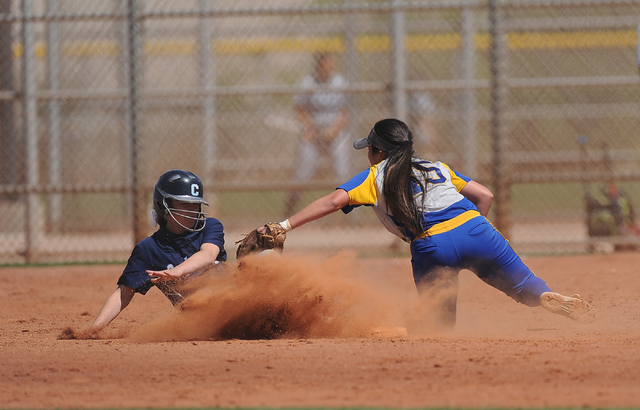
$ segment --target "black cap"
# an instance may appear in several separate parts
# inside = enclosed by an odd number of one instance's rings
[[[398,147],[398,146],[381,138],[375,131],[375,126],[366,138],[361,138],[355,141],[353,145],[355,149],[363,149],[367,147],[372,145],[377,148],[385,152],[389,152]]]

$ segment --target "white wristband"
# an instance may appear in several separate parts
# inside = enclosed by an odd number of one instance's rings
[[[289,219],[286,219],[286,220],[279,223],[285,231],[286,232],[292,230],[291,223],[290,225]]]

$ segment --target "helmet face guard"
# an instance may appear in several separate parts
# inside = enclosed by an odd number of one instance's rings
[[[184,229],[191,232],[196,232],[202,230],[205,226],[207,213],[202,211],[202,204],[209,205],[205,202],[194,202],[177,199],[170,195],[166,195],[163,200],[165,210],[165,217],[171,217],[174,222]],[[187,210],[174,207],[176,201],[186,203],[198,203],[198,210],[196,211]],[[176,219],[176,215],[185,219],[194,221],[192,227],[188,227]]]
[[[165,219],[169,217],[182,228],[187,231],[194,232],[200,231],[205,227],[206,221],[206,213],[202,211],[202,205],[208,205],[203,196],[203,186],[201,180],[194,174],[190,172],[181,170],[173,170],[165,173],[161,176],[155,186],[154,193],[154,205],[158,211]],[[195,203],[199,204],[198,210],[194,211],[186,210],[176,207],[176,201],[186,203]],[[176,219],[176,216],[195,221],[192,227],[187,227]]]

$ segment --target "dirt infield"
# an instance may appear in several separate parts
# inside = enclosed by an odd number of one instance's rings
[[[79,266],[0,269],[0,408],[220,407],[356,407],[627,407],[640,406],[640,252],[602,255],[526,258],[527,264],[555,290],[565,293],[578,293],[598,307],[599,319],[593,324],[579,324],[536,308],[519,305],[464,270],[460,277],[458,321],[455,331],[443,332],[419,324],[420,305],[413,287],[408,259],[357,259],[350,255],[339,255],[329,260],[297,258],[281,279],[247,275],[242,279],[219,278],[205,285],[185,310],[177,310],[154,288],[144,297],[137,295],[130,306],[96,339],[58,339],[68,327],[79,335],[91,322],[112,290],[123,266]],[[291,299],[285,313],[290,320],[282,333],[286,338],[274,340],[212,340],[240,331],[229,324],[229,316],[242,317],[241,308],[254,313],[270,303],[269,298]],[[371,328],[391,324],[409,327],[408,336],[386,337],[372,334]],[[248,297],[259,301],[250,306],[241,300]]]

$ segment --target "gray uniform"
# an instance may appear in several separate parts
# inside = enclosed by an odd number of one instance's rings
[[[347,134],[343,128],[333,141],[325,144],[321,141],[300,141],[298,160],[294,181],[303,182],[310,180],[314,175],[319,157],[326,151],[332,156],[336,176],[340,179],[345,179],[349,171],[349,142]],[[341,90],[347,83],[346,79],[338,74],[333,74],[324,85],[328,89],[322,91],[302,93],[294,97],[294,101],[297,106],[306,110],[315,124],[322,130],[326,129],[337,119],[341,112],[347,105],[347,97]],[[301,86],[308,89],[319,85],[313,76],[308,76],[303,79]]]

